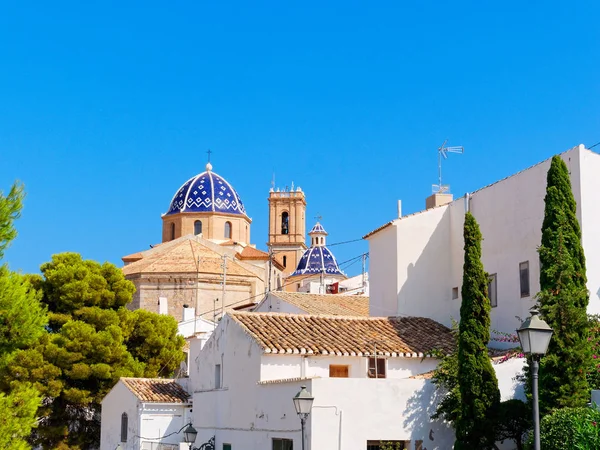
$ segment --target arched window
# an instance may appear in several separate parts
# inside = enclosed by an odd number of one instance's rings
[[[232,237],[232,226],[231,222],[227,221],[225,224],[224,229],[224,237],[228,239],[231,239]]]
[[[283,266],[286,267],[287,267],[287,256],[284,255],[283,258]]]
[[[202,234],[202,223],[200,220],[196,220],[194,223],[194,235],[197,235]]]
[[[127,442],[128,422],[128,417],[127,413],[124,412],[121,417],[121,442]]]
[[[283,212],[282,215],[281,230],[281,234],[286,235],[289,233],[289,216],[288,212]]]
[[[174,240],[175,238],[175,224],[173,223],[171,223],[171,240]]]

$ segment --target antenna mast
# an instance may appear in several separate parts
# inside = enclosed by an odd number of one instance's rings
[[[464,146],[446,146],[447,138],[442,145],[438,149],[438,185],[432,185],[432,190],[434,194],[439,193],[441,194],[449,191],[449,185],[443,185],[442,180],[442,158],[447,159],[449,153],[455,153],[464,154]]]

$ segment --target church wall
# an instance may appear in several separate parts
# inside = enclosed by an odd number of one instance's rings
[[[200,281],[200,288],[198,293],[196,280],[185,273],[180,276],[174,275],[152,275],[149,279],[145,277],[126,277],[135,283],[136,289],[133,300],[129,307],[131,309],[143,309],[154,312],[159,314],[159,297],[167,298],[168,313],[179,322],[183,319],[183,304],[196,308],[196,315],[207,320],[214,320],[213,312],[216,306],[217,319],[221,316],[222,301],[223,293],[221,281],[221,277],[208,277]],[[259,301],[263,298],[259,294],[264,292],[265,287],[262,280],[241,277],[229,276],[227,280],[225,298],[225,310],[253,301]]]

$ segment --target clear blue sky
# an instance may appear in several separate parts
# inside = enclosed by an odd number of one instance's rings
[[[600,140],[600,38],[600,2],[395,2],[191,2],[57,2],[3,2],[0,14],[0,188],[6,192],[15,178],[24,181],[28,193],[17,240],[5,256],[11,268],[33,273],[56,252],[75,251],[88,258],[121,264],[120,257],[161,241],[161,218],[178,187],[188,178],[204,170],[207,148],[212,149],[214,170],[234,184],[253,219],[252,241],[264,250],[267,237],[267,197],[273,170],[278,185],[299,184],[308,196],[308,224],[320,213],[331,243],[358,238],[396,216],[396,199],[402,199],[405,213],[421,210],[437,178],[436,148],[445,140],[465,147],[465,155],[452,155],[443,168],[454,195],[460,196],[578,144],[590,146]],[[341,262],[368,250],[366,242],[331,247]],[[352,274],[360,272],[360,263],[347,269]]]

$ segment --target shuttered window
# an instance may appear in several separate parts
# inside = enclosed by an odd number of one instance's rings
[[[330,365],[329,368],[329,377],[348,378],[349,376],[349,366],[347,365]]]

